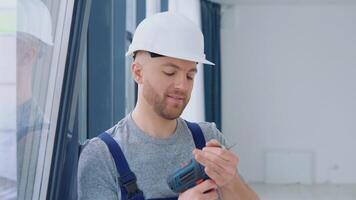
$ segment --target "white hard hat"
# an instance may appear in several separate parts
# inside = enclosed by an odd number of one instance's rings
[[[199,27],[189,19],[182,15],[170,12],[161,12],[153,15],[143,20],[138,26],[133,37],[133,40],[125,56],[133,55],[137,50],[142,50],[166,56],[211,65],[215,65],[206,59],[204,52],[204,37]]]
[[[49,11],[42,1],[38,0],[19,0],[17,3],[17,31],[29,34],[41,40],[49,45],[53,45],[52,30],[52,25],[51,16]]]

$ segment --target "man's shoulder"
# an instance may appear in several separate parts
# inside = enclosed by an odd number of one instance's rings
[[[103,141],[97,137],[93,137],[95,138],[89,139],[83,144],[82,144],[80,156],[80,160],[85,161],[91,162],[100,157],[102,157],[102,156],[106,150],[106,149],[105,145]]]
[[[115,140],[116,139],[115,136],[120,126],[122,126],[124,118],[121,120],[116,124],[110,128],[104,131],[97,133],[97,136],[93,138],[90,139],[86,139],[81,145],[81,151],[84,151],[84,149],[89,149],[86,151],[94,151],[103,150],[104,146],[105,148],[105,143],[98,137],[99,135],[105,132],[112,136]]]
[[[105,143],[98,137],[93,137],[95,138],[88,139],[81,145],[82,153],[80,154],[88,154],[90,155],[101,154],[108,151]],[[99,135],[105,132],[112,136],[115,141],[116,139],[116,142],[119,142],[123,134],[120,134],[127,128],[127,124],[128,118],[127,116],[123,118],[120,121],[110,128],[98,134]]]
[[[213,122],[200,122],[198,123],[202,130],[204,134],[206,141],[208,141],[212,139],[214,139],[218,140],[221,144],[225,145],[226,143],[225,138],[218,128],[217,128],[215,123]]]
[[[118,141],[122,135],[123,134],[127,133],[127,131],[129,128],[129,126],[132,126],[129,121],[130,121],[130,114],[127,115],[116,123],[113,127],[110,128],[105,131],[106,132],[111,135],[114,139]]]

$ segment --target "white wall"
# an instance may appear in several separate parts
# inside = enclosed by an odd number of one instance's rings
[[[222,118],[223,130],[231,142],[238,142],[238,147],[234,149],[240,156],[240,170],[246,180],[253,181],[264,181],[265,173],[265,153],[270,150],[291,151],[305,151],[313,153],[314,157],[313,182],[320,183],[328,182],[335,183],[356,183],[356,38],[356,4],[322,4],[318,3],[308,4],[283,4],[274,3],[261,5],[257,4],[241,4],[223,9],[222,20]]]

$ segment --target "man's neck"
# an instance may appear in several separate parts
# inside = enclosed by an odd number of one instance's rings
[[[132,118],[138,127],[144,132],[149,135],[153,137],[160,138],[165,138],[169,137],[174,134],[177,124],[177,120],[168,120],[163,118],[157,114],[152,110],[148,109],[144,109],[144,108],[138,105],[136,105],[136,106],[132,113]]]

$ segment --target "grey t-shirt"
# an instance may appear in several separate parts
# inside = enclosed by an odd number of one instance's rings
[[[177,196],[177,194],[171,191],[168,186],[166,180],[168,175],[181,166],[182,163],[189,161],[192,157],[192,151],[195,147],[193,138],[184,120],[180,118],[177,119],[177,127],[174,134],[168,138],[161,139],[152,137],[140,130],[131,117],[131,115],[128,115],[107,131],[119,144],[126,158],[131,170],[136,174],[138,187],[142,190],[146,199],[151,198],[160,198]],[[100,199],[111,200],[121,199],[121,194],[118,183],[118,176],[114,161],[105,143],[98,138],[92,138],[84,148],[80,156],[78,168],[78,196],[80,200],[96,200]],[[201,122],[199,124],[204,134],[206,141],[213,139],[217,140],[222,144],[226,146],[225,140],[223,136],[216,127],[214,123]]]

